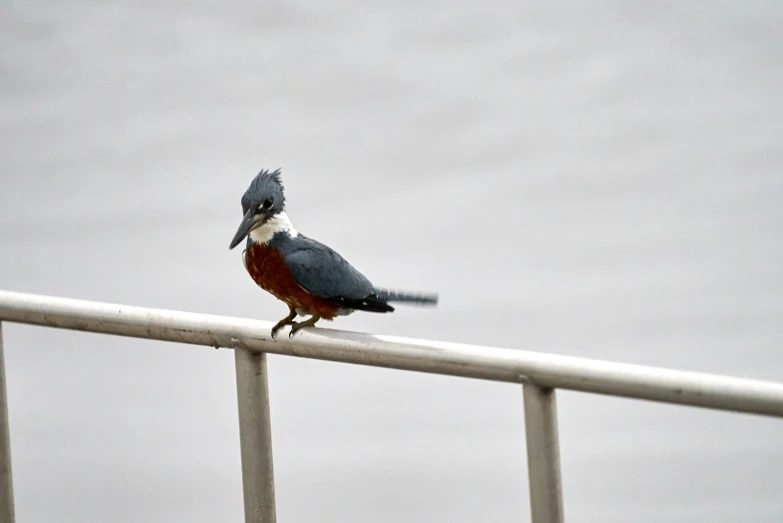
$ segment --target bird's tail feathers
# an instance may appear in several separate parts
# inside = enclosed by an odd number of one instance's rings
[[[384,288],[375,288],[374,291],[377,297],[382,300],[389,302],[396,302],[421,305],[437,305],[439,297],[438,294],[432,293],[425,293],[386,289]]]

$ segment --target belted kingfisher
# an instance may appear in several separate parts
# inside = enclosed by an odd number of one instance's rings
[[[290,338],[303,328],[313,326],[321,319],[332,321],[337,316],[348,315],[357,310],[380,313],[394,312],[389,302],[401,302],[424,305],[437,305],[438,294],[414,293],[378,288],[333,249],[296,231],[285,211],[284,189],[281,180],[281,169],[271,172],[263,169],[253,180],[241,199],[243,218],[229,248],[233,249],[247,237],[243,258],[244,266],[257,285],[288,305],[290,313],[275,325],[271,332],[273,339],[284,325],[291,325]],[[296,315],[311,317],[307,320],[295,323]]]

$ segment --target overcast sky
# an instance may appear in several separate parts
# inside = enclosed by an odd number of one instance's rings
[[[240,196],[259,169],[282,167],[291,219],[299,230],[336,248],[378,285],[439,292],[442,301],[435,311],[400,307],[394,315],[357,314],[334,323],[338,328],[583,356],[783,381],[783,6],[778,2],[464,2],[288,2],[279,4],[194,2],[4,2],[0,21],[0,289],[273,320],[284,317],[287,307],[257,288],[243,269],[239,252],[227,248],[241,216]],[[17,522],[211,522],[243,520],[233,359],[230,351],[5,324]],[[278,520],[333,522],[503,522],[529,519],[521,390],[509,385],[277,357],[269,357]],[[783,422],[773,420],[565,392],[559,398],[566,518],[578,522],[779,523],[783,520]]]

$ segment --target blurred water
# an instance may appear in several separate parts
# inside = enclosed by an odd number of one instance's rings
[[[360,3],[180,3],[10,2],[0,10],[0,288],[274,320],[285,315],[285,307],[255,288],[228,244],[240,217],[239,198],[258,169],[283,166],[291,218],[300,230],[335,247],[380,285],[441,292],[441,305],[434,311],[401,308],[392,316],[356,315],[339,320],[338,328],[538,350],[783,381],[783,97],[783,7],[777,2],[696,1],[641,4],[620,2]],[[239,521],[242,508],[232,353],[6,324],[5,329],[18,521]],[[513,386],[273,357],[270,375],[279,521],[523,521],[529,518],[520,391]],[[562,392],[560,416],[566,516],[575,522],[779,522],[783,519],[783,425],[777,421]]]

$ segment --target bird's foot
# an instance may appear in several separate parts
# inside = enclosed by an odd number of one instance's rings
[[[274,339],[281,328],[287,325],[293,325],[296,323],[293,321],[297,314],[292,308],[289,315],[281,320],[272,328],[271,333],[271,337]]]
[[[308,319],[308,320],[296,323],[292,323],[291,329],[289,333],[289,338],[291,338],[297,334],[300,330],[306,327],[311,327],[315,326],[315,323],[321,318],[315,315]]]
[[[273,339],[276,338],[278,332],[285,324],[281,322],[278,322],[271,330],[271,336]]]
[[[287,325],[292,325],[292,330],[294,325],[296,325],[297,324],[290,320],[288,321],[283,321],[279,322],[274,326],[273,327],[271,331],[271,336],[274,340],[275,339],[280,329]]]

